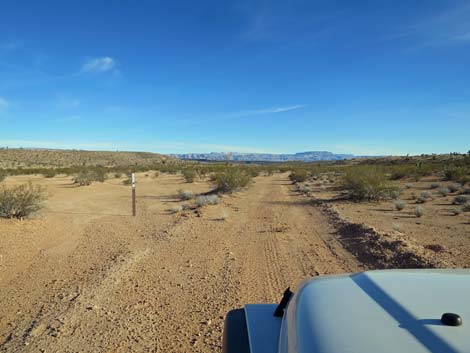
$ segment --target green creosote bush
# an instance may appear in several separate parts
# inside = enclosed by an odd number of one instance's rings
[[[296,170],[290,173],[289,178],[293,183],[303,182],[308,179],[308,175],[307,171],[300,169],[298,170]]]
[[[357,167],[348,170],[342,179],[342,187],[348,191],[348,195],[350,199],[358,201],[377,201],[383,199],[391,199],[396,198],[399,194],[399,188],[395,187],[390,184],[386,175],[374,168],[363,168]]]
[[[223,193],[229,193],[235,191],[248,185],[252,179],[250,175],[243,170],[234,168],[226,171],[216,173],[211,177],[211,181],[215,184],[216,190]]]
[[[56,176],[57,172],[53,169],[48,169],[44,170],[41,174],[46,178],[52,178]]]
[[[98,169],[94,169],[96,170],[90,170],[79,172],[74,178],[74,183],[78,184],[80,186],[85,186],[89,185],[93,182],[95,181],[100,182],[104,182],[106,179],[106,173],[104,170]]]
[[[195,170],[193,169],[184,169],[182,172],[183,177],[186,182],[189,183],[193,183],[196,176],[197,175]]]

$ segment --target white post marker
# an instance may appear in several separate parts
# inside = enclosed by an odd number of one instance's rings
[[[135,218],[136,214],[136,190],[135,192],[136,186],[136,178],[135,173],[132,173],[131,179],[132,181],[132,214]]]

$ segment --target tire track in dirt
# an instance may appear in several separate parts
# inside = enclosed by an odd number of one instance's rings
[[[53,259],[34,265],[42,267],[39,277],[46,289],[33,289],[21,315],[9,314],[10,328],[0,332],[0,351],[13,352],[220,352],[224,316],[227,311],[251,302],[277,302],[288,285],[294,289],[302,281],[314,275],[361,270],[361,265],[334,240],[334,230],[323,215],[300,196],[292,193],[286,175],[277,175],[269,177],[258,177],[247,190],[223,198],[220,205],[202,209],[201,218],[189,211],[174,216],[151,213],[147,205],[154,207],[159,198],[140,200],[140,213],[136,219],[104,217],[92,221],[72,254],[59,262]],[[15,296],[17,308],[22,305],[19,291],[7,291],[1,293]],[[33,275],[29,274],[20,283],[26,290]],[[221,210],[231,213],[226,221],[220,221]],[[21,340],[26,332],[27,340]]]

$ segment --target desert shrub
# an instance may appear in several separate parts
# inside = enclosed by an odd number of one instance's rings
[[[455,197],[453,201],[454,204],[464,204],[469,201],[470,201],[470,196],[468,195],[459,195]]]
[[[398,171],[393,171],[390,175],[390,179],[393,180],[398,180],[403,178],[407,176],[407,173],[403,170],[396,170]]]
[[[412,176],[415,172],[415,166],[409,165],[404,165],[402,166],[394,166],[392,170],[391,169],[390,178],[392,180],[397,180],[402,179],[406,177]]]
[[[428,191],[425,191],[421,192],[419,197],[416,199],[416,203],[424,203],[428,201],[431,198],[432,194]]]
[[[390,199],[395,200],[399,198],[402,192],[402,191],[399,187],[391,189],[388,193],[384,198],[386,199]]]
[[[467,201],[467,202],[463,204],[462,209],[463,212],[470,212],[470,201]]]
[[[173,207],[169,209],[168,208],[168,212],[173,213],[177,213],[182,211],[183,210],[183,206],[179,205],[174,207]]]
[[[310,192],[311,192],[311,188],[308,186],[302,186],[298,188],[297,191],[301,193],[306,194]]]
[[[388,179],[385,174],[372,168],[354,168],[349,170],[342,178],[342,187],[347,190],[350,198],[359,201],[365,200],[374,201],[382,199],[389,199],[394,197],[399,189],[389,184]]]
[[[219,203],[219,198],[217,195],[213,194],[214,195],[201,195],[195,198],[195,204],[199,207],[201,207],[207,205],[214,205]]]
[[[417,196],[416,203],[420,204],[425,203],[429,200],[428,199],[421,196],[419,196],[418,198]]]
[[[249,168],[251,169],[248,169],[248,174],[253,178],[259,176],[260,172],[257,170],[253,168]]]
[[[444,174],[446,179],[449,180],[456,181],[460,183],[464,184],[470,181],[470,169],[469,167],[461,166],[457,167],[448,168]]]
[[[74,183],[78,184],[79,186],[83,186],[90,185],[93,181],[104,182],[106,179],[106,173],[105,171],[100,169],[95,169],[97,170],[90,170],[79,172],[74,178]]]
[[[443,195],[441,196],[446,196],[450,193],[450,189],[446,187],[440,187],[438,190],[439,194]]]
[[[289,178],[292,182],[296,183],[299,182],[303,182],[307,179],[308,175],[306,171],[304,170],[299,169],[290,173]]]
[[[11,218],[21,218],[26,217],[41,209],[46,198],[45,188],[37,185],[33,185],[29,183],[8,188],[4,186],[0,188],[0,217]]]
[[[457,192],[461,190],[462,188],[460,184],[453,183],[455,184],[450,184],[448,187],[451,192]]]
[[[53,169],[45,169],[41,174],[46,178],[52,178],[56,176],[56,171]]]
[[[432,194],[428,191],[424,191],[420,193],[420,197],[421,197],[427,200],[431,198],[432,196]]]
[[[430,189],[436,189],[440,187],[440,184],[438,183],[433,183],[430,185]]]
[[[395,209],[399,211],[403,210],[406,206],[406,202],[404,200],[398,199],[394,201],[394,205]]]
[[[182,172],[183,177],[186,182],[189,183],[193,183],[196,176],[196,171],[193,169],[184,169]]]
[[[251,176],[242,170],[238,169],[231,169],[226,171],[215,173],[211,179],[215,185],[217,190],[221,192],[226,193],[234,191],[243,187],[247,186],[251,180]]]
[[[425,213],[425,209],[423,207],[419,206],[417,206],[415,210],[415,213],[416,217],[422,217]]]
[[[462,213],[462,209],[458,208],[454,208],[450,210],[450,213],[455,216],[456,216]]]
[[[194,198],[194,196],[193,192],[186,190],[179,190],[178,193],[179,198],[182,200],[189,200]]]

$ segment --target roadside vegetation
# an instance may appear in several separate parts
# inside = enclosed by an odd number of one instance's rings
[[[7,218],[22,218],[27,217],[43,208],[43,203],[47,198],[46,193],[44,188],[37,185],[33,185],[30,181],[30,183],[10,187],[2,186],[0,188],[0,217]]]
[[[245,170],[237,168],[230,168],[225,171],[218,172],[214,174],[211,179],[215,186],[217,192],[226,193],[233,192],[247,186],[250,182],[252,178],[253,174]]]
[[[342,179],[341,186],[346,192],[347,197],[356,201],[376,201],[386,199],[396,199],[400,194],[398,186],[393,186],[385,174],[375,168],[361,166],[363,167],[352,168],[346,172]]]
[[[89,185],[93,182],[103,182],[106,180],[107,176],[105,170],[104,170],[100,168],[93,168],[93,169],[80,172],[74,178],[74,183],[79,185],[80,186],[85,186]]]

